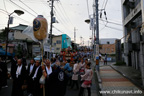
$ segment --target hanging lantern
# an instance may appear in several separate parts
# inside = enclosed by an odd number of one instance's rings
[[[48,28],[47,20],[41,15],[37,15],[39,16],[35,18],[33,22],[33,33],[36,39],[41,40],[45,39],[47,36],[47,28],[48,30],[47,26]]]

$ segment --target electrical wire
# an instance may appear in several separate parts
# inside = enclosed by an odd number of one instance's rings
[[[123,30],[115,28],[116,27],[113,27],[105,25],[105,27],[109,28],[120,31],[124,31]],[[99,24],[104,25],[104,24],[99,23]],[[101,29],[101,31],[102,31],[102,30]]]
[[[4,7],[7,13],[6,3],[5,5],[5,0],[3,0],[4,6]]]
[[[101,10],[102,9],[103,9],[105,1],[106,0],[104,0],[102,6]]]
[[[69,17],[66,12],[61,2],[59,0],[59,2],[61,6],[61,8],[60,7],[58,3],[57,5],[59,8],[59,9],[61,12],[64,18],[65,16],[65,20],[68,22],[66,23],[70,22],[68,23],[73,26],[74,26],[69,18]],[[61,9],[62,8],[62,11]],[[65,15],[64,16],[64,14],[65,14]],[[70,23],[71,23],[72,24],[70,24]]]
[[[30,22],[23,19],[19,17],[14,15],[14,14],[13,17],[17,18],[18,19],[27,23],[30,24]],[[8,16],[9,13],[2,9],[0,9],[0,12]],[[5,14],[4,12],[6,12]],[[2,11],[3,11],[3,12]],[[7,14],[6,13],[7,13]]]
[[[66,25],[67,23],[70,27],[72,25],[68,23],[70,22],[66,19],[66,18],[64,14],[62,12],[59,6],[58,10],[59,8],[60,14],[56,8],[56,10],[57,12],[60,16],[63,21],[63,23],[64,21]]]
[[[72,25],[74,26],[72,22],[71,21],[71,20],[67,14],[61,2],[60,3],[60,4],[62,7],[64,11],[64,12]]]
[[[106,7],[108,0],[106,0],[105,7],[104,5],[104,9],[105,11]]]
[[[124,31],[123,30],[112,27],[108,26],[105,27],[113,29],[120,31]]]
[[[88,19],[90,15],[89,14],[89,5],[88,0],[86,0],[87,4],[87,5],[88,17]]]
[[[121,40],[127,36],[129,35],[140,27],[142,26],[143,23],[144,25],[144,22],[143,22],[140,24],[135,28],[131,31],[127,33],[129,34],[125,35],[121,38],[119,39]],[[106,47],[111,47],[112,45],[108,46]],[[118,42],[113,43],[116,44]]]
[[[67,34],[65,33],[59,29],[54,26],[52,27],[54,28],[58,31],[64,34]]]
[[[59,13],[59,17],[57,17],[62,24],[68,31],[73,32],[69,30],[68,27],[67,27],[63,24],[66,24],[65,20],[62,18],[60,14]],[[54,7],[55,11],[58,13],[60,12],[58,12],[56,7]],[[61,19],[59,19],[60,16]],[[62,21],[61,22],[61,20],[62,20]]]
[[[19,1],[32,11],[36,14],[38,15],[38,13],[31,8],[26,4],[20,0]]]
[[[54,25],[53,28],[54,28],[58,31],[63,34],[67,34],[65,33],[56,27]],[[74,39],[71,37],[70,35],[71,39]]]
[[[71,20],[67,14],[64,7],[63,6],[61,2],[60,0],[59,2],[65,14],[64,16],[68,16],[66,18],[68,23],[69,22],[72,24],[69,26],[73,25],[74,27],[74,25],[71,21]],[[78,34],[80,35],[79,32]],[[89,8],[89,7],[88,6],[88,8]],[[88,17],[89,17],[89,16],[88,15]]]
[[[100,19],[99,20],[109,23],[122,26],[122,24],[117,23],[106,20]]]
[[[31,13],[17,4],[11,0],[9,0],[10,2],[22,9],[34,17],[37,17]]]

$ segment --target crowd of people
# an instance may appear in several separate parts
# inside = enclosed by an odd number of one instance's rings
[[[29,95],[27,96],[43,96],[44,93],[45,95],[46,96],[65,96],[67,86],[70,86],[71,89],[74,89],[75,86],[77,91],[78,89],[79,91],[79,92],[78,96],[83,96],[84,89],[87,89],[88,91],[88,96],[91,96],[91,87],[93,72],[90,66],[91,66],[91,62],[89,62],[89,58],[91,58],[91,53],[90,51],[84,52],[83,51],[77,52],[68,52],[70,51],[64,52],[64,51],[57,55],[53,58],[49,59],[43,58],[45,59],[38,61],[40,60],[35,61],[34,59],[31,59],[29,64],[26,63],[26,59],[17,58],[19,57],[15,56],[11,61],[11,77],[13,81],[12,90],[12,95],[10,96],[24,96],[24,92],[25,92]]]

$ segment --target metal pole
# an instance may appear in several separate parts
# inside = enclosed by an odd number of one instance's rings
[[[96,56],[99,56],[99,19],[98,6],[98,0],[95,0],[96,6]]]
[[[7,57],[7,53],[8,41],[8,37],[9,29],[9,25],[10,17],[12,13],[9,15],[8,16],[8,22],[6,30],[5,28],[6,32],[6,37],[7,35],[6,40],[6,49],[5,52],[6,50],[5,58],[5,62],[6,64]]]
[[[94,11],[93,16],[94,23],[93,34],[93,39],[94,41],[93,46],[94,44],[93,52],[94,50],[93,54],[93,58],[95,61],[96,57],[95,59],[96,54],[96,50],[95,37],[96,37],[95,32],[96,28],[95,30],[96,26],[95,28],[96,25],[95,22],[96,20],[95,19],[96,15],[95,17],[95,10],[96,12],[95,7],[93,4],[93,13]]]
[[[74,43],[76,43],[76,28],[74,26]]]
[[[53,10],[54,0],[50,0],[52,1],[51,12],[51,19],[50,32],[50,49],[53,49],[51,48],[52,46],[52,31],[53,19],[54,13],[53,15]],[[49,57],[51,60],[51,54],[50,52]]]
[[[96,45],[96,54],[95,58],[98,57],[99,57],[99,19],[98,6],[98,0],[95,0],[96,14],[96,43],[95,41]],[[99,70],[99,65],[97,70],[98,72]],[[99,58],[98,60],[98,66],[99,64]]]

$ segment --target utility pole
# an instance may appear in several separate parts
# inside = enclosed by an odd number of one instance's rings
[[[94,56],[94,60],[96,60],[96,71],[99,72],[99,20],[98,22],[99,18],[99,15],[98,10],[99,12],[98,5],[98,0],[95,0],[95,14],[96,18],[95,16],[96,24],[96,25],[94,29],[95,29],[96,33],[96,42],[94,42],[94,43],[96,47],[95,51],[96,51],[95,55]]]
[[[76,28],[74,26],[74,43],[76,43]]]
[[[80,44],[82,47],[82,35],[80,38]]]
[[[88,41],[88,49],[89,47],[89,39]]]
[[[50,37],[49,36],[50,40],[50,49],[52,49],[52,32],[53,20],[54,12],[53,14],[54,1],[55,0],[51,0],[51,18],[50,31],[50,35],[49,33]],[[51,59],[51,52],[49,55],[49,59]]]
[[[99,11],[98,6],[98,0],[95,0],[96,12],[96,57],[100,56],[99,55],[99,16],[98,9]]]

